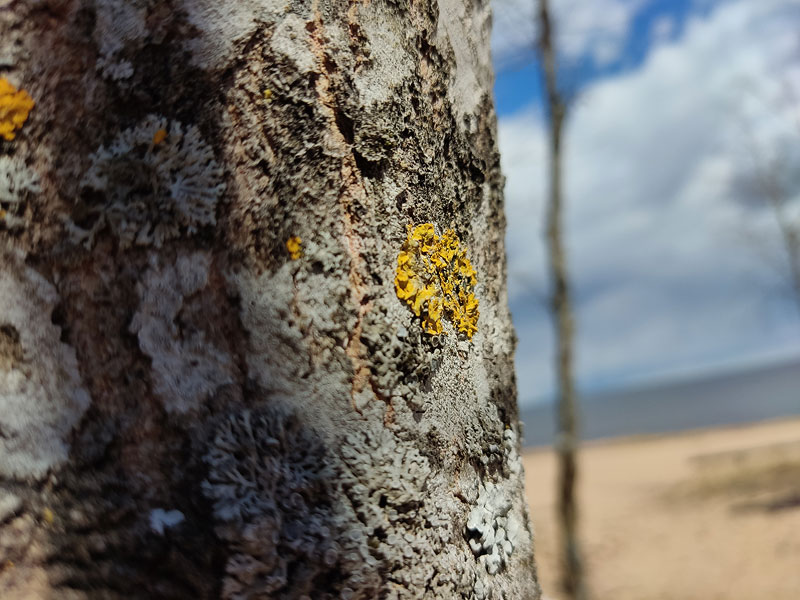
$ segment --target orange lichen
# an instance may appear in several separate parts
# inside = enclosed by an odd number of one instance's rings
[[[4,77],[0,79],[0,134],[5,140],[10,141],[14,140],[16,136],[16,131],[22,127],[35,103],[28,93],[23,90],[18,90]]]
[[[302,257],[302,241],[300,237],[295,236],[288,239],[285,244],[288,251],[292,260],[297,260]]]
[[[152,141],[152,145],[156,146],[162,143],[167,137],[168,133],[165,129],[161,128],[156,131],[153,136]]]
[[[477,281],[475,271],[453,230],[448,230],[438,237],[432,223],[426,223],[413,227],[409,226],[406,239],[398,255],[395,285],[397,296],[408,304],[416,316],[422,317],[422,328],[427,334],[438,335],[444,332],[442,325],[442,315],[449,317],[458,331],[471,339],[477,328],[477,321],[479,316],[478,303],[473,291]]]

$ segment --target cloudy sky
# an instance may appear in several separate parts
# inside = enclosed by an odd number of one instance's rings
[[[577,375],[583,390],[592,391],[800,357],[800,316],[786,283],[786,266],[772,214],[755,183],[758,173],[771,173],[782,182],[791,211],[800,216],[800,0],[553,0],[564,85],[575,98],[566,132],[565,169],[567,243],[577,308]],[[552,394],[552,333],[546,308],[547,284],[542,230],[547,160],[540,83],[532,50],[534,0],[494,0],[495,24],[492,43],[497,76],[495,89],[506,187],[510,300],[518,335],[517,371],[522,404],[540,402]]]

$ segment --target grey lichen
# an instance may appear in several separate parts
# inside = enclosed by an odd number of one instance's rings
[[[231,357],[208,340],[204,333],[188,324],[179,325],[179,317],[186,298],[203,290],[207,285],[211,258],[207,252],[179,253],[175,264],[161,264],[156,255],[150,256],[150,265],[137,287],[140,299],[140,305],[130,324],[130,331],[136,334],[142,351],[152,360],[153,392],[161,399],[168,413],[186,414],[194,411],[221,386],[233,382],[234,365]]]
[[[419,392],[420,385],[424,385],[440,361],[440,340],[423,335],[421,328],[410,322],[409,312],[392,299],[389,303],[382,298],[376,300],[372,310],[366,316],[362,327],[361,340],[365,345],[371,357],[370,368],[373,387],[385,398],[396,396],[404,398],[414,410],[424,410],[424,398]],[[388,327],[387,323],[400,323]]]
[[[68,226],[75,241],[83,241],[88,248],[94,243],[96,235],[107,226],[118,239],[121,247],[126,248],[135,245],[154,245],[158,248],[166,241],[183,235],[192,235],[202,227],[216,224],[216,206],[225,189],[222,169],[215,159],[212,148],[204,141],[198,128],[193,125],[187,127],[176,121],[169,123],[165,117],[149,115],[137,126],[123,131],[107,146],[102,146],[90,156],[90,166],[82,181],[82,188],[89,204],[88,212],[97,218],[87,231],[69,221]]]
[[[94,36],[100,55],[97,62],[97,69],[107,78],[118,81],[130,78],[134,72],[133,64],[123,56],[126,49],[137,50],[148,36],[147,17],[147,2],[142,0],[98,0],[95,4],[96,18]]]
[[[332,431],[317,430],[307,422],[308,417],[288,407],[296,404],[274,394],[256,407],[235,412],[220,420],[205,458],[210,471],[202,489],[213,505],[217,534],[229,547],[223,595],[226,599],[255,598],[438,598],[470,598],[479,579],[470,551],[455,527],[464,517],[464,508],[442,481],[435,481],[430,462],[409,440],[403,440],[377,421],[357,433],[349,433],[333,442]]]
[[[41,193],[40,180],[38,174],[27,166],[23,160],[14,156],[0,156],[0,227],[12,229],[26,226],[22,214],[28,201],[35,195]]]
[[[247,343],[247,358],[248,376],[271,390],[299,396],[299,402],[305,396],[298,391],[307,390],[316,405],[337,405],[348,388],[346,373],[351,364],[345,350],[348,343],[348,333],[355,326],[356,318],[350,290],[345,282],[324,272],[318,273],[310,272],[305,265],[310,261],[323,260],[331,270],[343,268],[340,261],[312,240],[304,237],[304,260],[289,260],[274,273],[255,274],[244,270],[227,274],[229,286],[240,300],[242,325],[250,332]],[[315,357],[308,361],[297,361],[297,355]]]
[[[513,429],[506,429],[503,436],[504,470],[511,475],[510,479],[501,479],[498,483],[488,481],[480,485],[480,494],[474,507],[470,512],[466,525],[466,532],[472,552],[490,575],[495,575],[507,565],[515,547],[526,534],[524,526],[513,507],[515,497],[519,496],[521,466],[517,448],[517,437]]]
[[[503,434],[503,450],[505,458],[505,465],[511,477],[515,479],[522,475],[522,462],[520,457],[518,448],[519,444],[519,437],[513,429],[507,427]]]
[[[51,314],[60,300],[55,288],[39,274],[24,264],[24,256],[6,251],[0,257],[0,383],[0,476],[22,480],[40,479],[67,459],[69,448],[68,435],[89,406],[90,398],[82,383],[74,350],[61,341],[61,329],[51,322]]]
[[[477,332],[476,343],[459,346],[454,336],[434,345],[426,343],[402,306],[391,295],[374,297],[360,323],[359,336],[369,363],[369,384],[356,395],[332,372],[350,366],[342,348],[349,342],[335,323],[345,322],[352,328],[348,289],[328,273],[329,256],[309,237],[304,260],[286,262],[274,272],[254,277],[246,272],[232,273],[228,284],[236,290],[246,328],[253,333],[248,341],[247,358],[251,379],[291,397],[291,403],[326,441],[326,460],[339,483],[328,488],[328,526],[342,549],[331,578],[343,583],[329,588],[349,598],[498,598],[531,582],[510,579],[530,551],[523,536],[527,534],[515,430],[505,429],[496,404],[491,401],[491,382],[480,352],[486,334]],[[465,456],[472,462],[457,467],[457,476],[442,466],[442,461],[462,461]],[[315,356],[309,367],[290,358],[297,353]],[[235,563],[240,569],[263,561],[240,557]],[[332,424],[318,415],[336,415],[351,409]],[[470,540],[487,545],[475,556]],[[307,266],[322,258],[322,266],[311,272]],[[473,525],[479,532],[471,532],[466,526],[474,510]]]
[[[484,566],[489,574],[496,574],[505,564],[513,551],[513,546],[507,537],[505,526],[508,513],[512,505],[511,500],[501,489],[489,482],[483,489],[476,506],[470,513],[466,527],[468,533],[470,546],[473,552]]]
[[[332,579],[344,554],[342,546],[348,542],[337,529],[335,490],[336,471],[320,438],[277,398],[272,398],[269,403],[254,410],[244,410],[231,415],[221,421],[205,459],[209,467],[208,479],[203,484],[204,493],[213,503],[218,535],[227,542],[231,550],[226,569],[223,597],[231,600],[266,598],[334,598],[334,588],[327,594],[317,580]]]
[[[403,592],[390,591],[387,597],[421,598],[427,582],[438,572],[434,563],[422,564],[419,559],[438,549],[443,549],[451,537],[449,512],[452,507],[436,488],[428,489],[431,468],[428,460],[411,444],[397,439],[395,434],[381,425],[377,424],[359,433],[346,435],[340,448],[343,467],[341,478],[343,495],[347,498],[359,522],[364,524],[364,534],[372,554],[380,563],[382,569],[391,573],[391,578]]]

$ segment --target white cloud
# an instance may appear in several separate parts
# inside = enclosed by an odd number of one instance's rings
[[[731,193],[752,159],[747,140],[753,139],[762,156],[782,155],[786,139],[800,145],[800,98],[793,102],[785,90],[788,82],[800,93],[800,4],[795,0],[728,1],[704,17],[690,17],[681,39],[655,48],[639,70],[598,82],[574,108],[566,133],[565,158],[568,250],[578,305],[578,369],[582,381],[623,381],[767,355],[800,353],[800,323],[789,305],[770,304],[765,298],[766,269],[737,232],[743,222],[755,223],[762,233],[773,224],[766,209],[738,204]],[[508,244],[511,302],[520,339],[518,367],[523,402],[552,390],[550,328],[545,310],[530,310],[533,289],[542,295],[547,289],[541,236],[547,160],[541,113],[531,110],[500,120],[500,145],[507,182]]]
[[[569,64],[591,59],[596,66],[604,66],[614,62],[620,58],[632,20],[644,0],[557,0],[550,3],[556,36],[557,46],[563,59]],[[495,63],[500,70],[506,65],[531,58],[537,38],[537,16],[538,2],[534,0],[493,0],[494,25],[492,39],[492,47]]]

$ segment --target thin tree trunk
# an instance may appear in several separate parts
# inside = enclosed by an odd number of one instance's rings
[[[282,1],[14,0],[0,7],[0,134],[0,300],[0,596],[4,598],[358,598],[539,599],[521,470],[513,362],[514,338],[507,307],[502,190],[491,89],[489,2]]]
[[[566,104],[558,87],[556,63],[552,26],[547,0],[539,0],[540,50],[546,88],[549,123],[550,158],[549,181],[549,197],[546,216],[549,263],[552,292],[551,305],[557,348],[556,356],[558,429],[557,446],[559,461],[559,490],[558,503],[561,522],[561,541],[563,557],[562,587],[570,599],[583,600],[587,597],[581,553],[577,535],[578,508],[576,502],[578,433],[577,403],[573,373],[573,350],[574,328],[567,263],[562,231],[563,210],[562,191],[562,130],[566,114]]]
[[[780,174],[776,171],[776,166],[764,165],[756,156],[756,174],[757,184],[764,194],[767,202],[773,213],[787,259],[789,286],[793,295],[796,307],[800,312],[800,224],[792,222],[786,211],[787,199],[788,195],[779,181]]]

